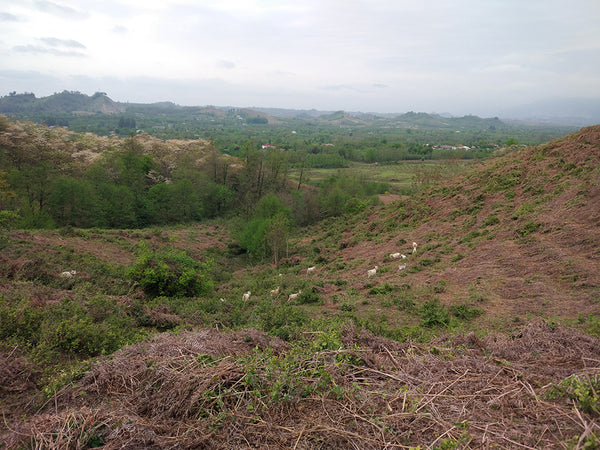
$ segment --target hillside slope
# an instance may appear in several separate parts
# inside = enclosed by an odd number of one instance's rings
[[[424,192],[416,198],[405,198],[368,213],[355,223],[331,228],[311,241],[313,246],[318,247],[322,273],[346,280],[350,286],[364,294],[375,285],[405,285],[435,294],[445,304],[461,303],[469,299],[486,313],[480,318],[490,324],[495,320],[520,322],[534,316],[574,319],[598,312],[600,293],[600,126],[584,128],[579,132],[541,146],[514,150],[451,182]],[[398,271],[399,263],[386,257],[395,251],[409,255],[406,271]],[[325,290],[330,298],[341,294],[348,288],[327,284]],[[367,279],[366,271],[376,265],[380,268],[377,278]],[[411,254],[413,241],[418,243],[417,253]]]

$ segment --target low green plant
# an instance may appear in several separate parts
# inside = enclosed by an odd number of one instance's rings
[[[138,248],[138,257],[136,263],[129,268],[127,274],[130,279],[139,284],[147,295],[151,297],[164,296],[173,296],[194,297],[209,291],[212,287],[212,280],[207,276],[211,266],[211,261],[199,261],[189,256],[185,252],[171,250],[156,252],[149,250],[144,244]]]
[[[414,300],[413,300],[411,296],[402,296],[394,299],[393,302],[399,309],[404,311],[407,312],[413,312],[415,309],[416,304]]]
[[[318,290],[314,286],[310,288],[303,290],[299,296],[297,302],[299,304],[304,304],[321,303],[321,296]]]
[[[369,294],[374,295],[387,295],[392,293],[397,290],[397,287],[390,284],[386,282],[381,286],[374,287],[369,290]]]
[[[472,307],[466,304],[461,304],[457,305],[453,305],[450,309],[453,316],[459,319],[463,320],[468,321],[483,314],[483,310],[479,308]]]
[[[446,281],[444,280],[439,280],[433,287],[433,292],[436,293],[443,293],[446,291],[447,285]]]
[[[460,253],[456,253],[458,254],[453,255],[450,260],[452,262],[457,262],[463,259],[464,257],[464,255]]]
[[[449,325],[450,321],[450,314],[448,309],[436,298],[432,300],[424,302],[424,303],[420,309],[419,314],[421,318],[421,325],[425,327],[434,327],[441,326],[445,327]]]
[[[556,388],[555,394],[557,393],[565,396],[574,402],[580,410],[593,415],[597,417],[600,416],[600,375],[574,375],[563,380]]]
[[[484,227],[491,226],[499,223],[500,221],[496,214],[491,214],[484,220],[483,225]]]
[[[542,225],[533,221],[528,221],[520,228],[516,230],[516,234],[520,237],[525,237],[532,233],[536,232],[540,227]]]
[[[264,331],[285,340],[290,340],[298,336],[301,327],[307,324],[308,320],[308,316],[304,310],[289,304],[278,304],[267,301],[263,301],[257,307],[254,312],[255,321],[257,326]]]

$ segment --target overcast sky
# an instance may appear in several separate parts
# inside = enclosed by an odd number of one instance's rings
[[[183,0],[0,0],[0,94],[32,92],[41,97],[65,90],[77,90],[89,95],[100,90],[116,101],[143,102],[172,101],[181,105],[251,106],[374,112],[398,112],[415,111],[492,116],[507,108],[549,98],[600,98],[600,0]]]

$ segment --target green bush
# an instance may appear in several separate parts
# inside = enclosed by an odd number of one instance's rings
[[[600,379],[598,375],[574,375],[565,379],[559,384],[554,386],[548,393],[549,398],[553,398],[561,396],[565,396],[574,402],[579,409],[594,416],[600,416]]]
[[[447,308],[436,298],[430,301],[426,301],[422,306],[420,312],[422,326],[427,327],[448,326],[450,322],[450,314]]]
[[[128,277],[139,284],[147,295],[153,298],[158,296],[193,297],[205,293],[212,287],[212,283],[207,274],[210,268],[210,262],[202,262],[192,258],[183,251],[173,251],[153,252],[142,246],[136,263],[128,269]]]
[[[311,288],[304,290],[300,295],[297,300],[298,304],[320,303],[321,297],[319,291],[315,287],[311,287]]]
[[[459,319],[465,320],[467,321],[479,316],[484,312],[479,308],[475,308],[471,307],[466,304],[461,304],[459,305],[455,305],[451,307],[451,311],[453,316]]]
[[[272,335],[288,341],[296,336],[299,329],[308,322],[308,317],[304,311],[288,304],[276,305],[269,302],[264,302],[257,306],[256,312],[259,328]]]
[[[536,231],[540,228],[541,224],[532,221],[528,221],[528,222],[524,224],[522,228],[516,230],[517,235],[520,237],[524,237]]]
[[[0,297],[0,339],[5,343],[17,346],[27,352],[37,361],[55,362],[61,360],[65,355],[86,358],[111,353],[126,344],[135,341],[142,333],[136,326],[134,319],[128,315],[125,309],[117,304],[116,300],[103,297],[81,300],[65,300],[60,304],[48,305],[43,308],[37,307],[24,300],[14,303]]]
[[[6,343],[10,342],[28,347],[36,345],[39,340],[39,335],[43,313],[43,309],[34,307],[26,300],[22,300],[17,303],[10,302],[6,297],[0,295],[0,340]]]

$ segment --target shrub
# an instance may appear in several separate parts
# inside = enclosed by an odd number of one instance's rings
[[[540,226],[540,224],[532,221],[528,221],[528,222],[524,224],[522,228],[516,230],[517,235],[520,237],[524,237],[528,235],[537,231]]]
[[[298,298],[298,304],[318,303],[322,300],[318,290],[314,287],[311,288],[303,291]]]
[[[458,254],[453,255],[450,260],[452,262],[457,262],[463,259],[464,259],[464,255],[460,253],[456,253]]]
[[[480,308],[476,308],[470,307],[466,304],[456,305],[452,306],[451,311],[453,316],[460,319],[468,321],[475,317],[479,316],[484,312]]]
[[[184,252],[167,251],[158,253],[150,251],[142,245],[137,261],[128,271],[128,277],[139,284],[147,295],[151,297],[164,296],[174,296],[191,297],[198,296],[206,292],[212,287],[212,283],[207,274],[210,268],[210,262],[201,262],[190,257]]]
[[[484,226],[489,226],[497,224],[501,221],[499,219],[496,214],[491,214],[484,220],[483,225]]]
[[[587,413],[596,416],[600,415],[600,379],[597,375],[593,376],[587,375],[574,375],[565,379],[551,391],[549,395],[563,395],[570,399],[576,404],[578,408]]]
[[[450,315],[448,309],[436,298],[430,301],[426,301],[422,306],[420,312],[422,326],[427,327],[444,326],[448,326],[450,321]]]
[[[307,323],[308,318],[305,312],[301,309],[296,308],[289,304],[277,305],[267,302],[263,302],[257,308],[255,312],[258,320],[260,329],[272,335],[285,340],[290,340],[296,336],[299,328]]]

